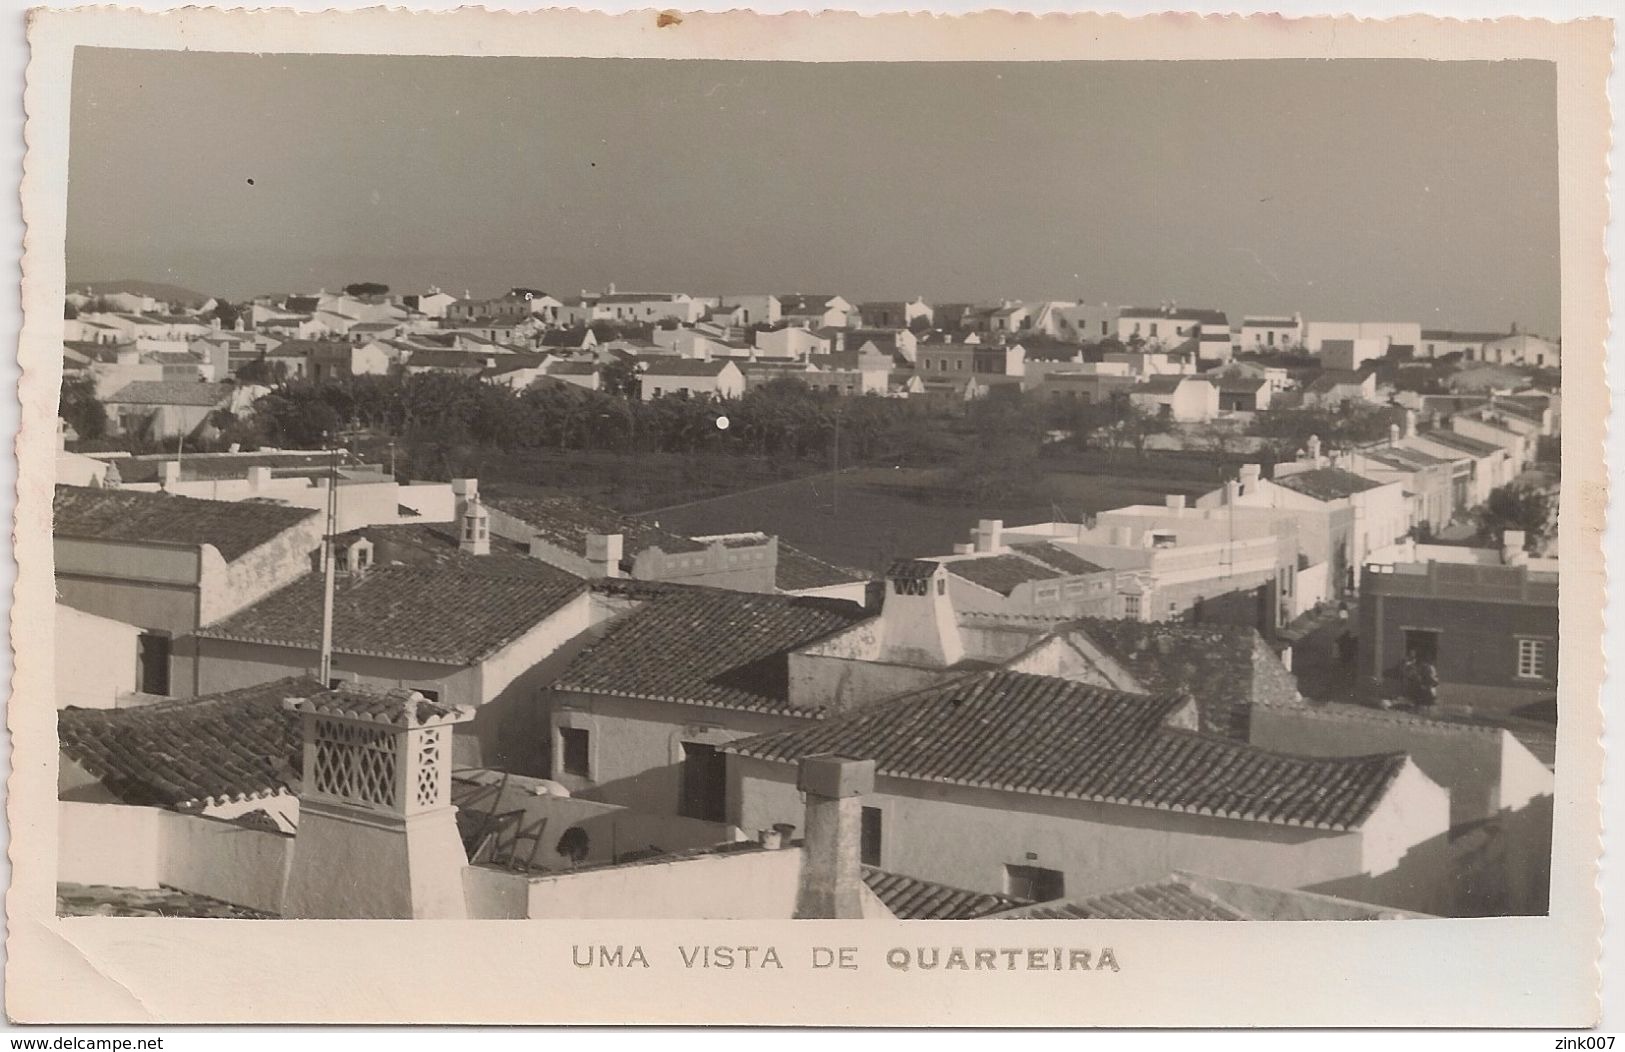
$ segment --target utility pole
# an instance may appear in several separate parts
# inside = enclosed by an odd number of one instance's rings
[[[328,479],[328,487],[323,552],[324,578],[322,624],[320,652],[319,677],[323,689],[328,689],[332,679],[332,646],[335,580],[335,554],[337,518],[338,447],[335,441],[332,448]]]

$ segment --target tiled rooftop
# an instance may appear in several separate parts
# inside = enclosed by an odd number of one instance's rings
[[[1320,501],[1329,501],[1341,499],[1377,488],[1382,484],[1359,476],[1339,468],[1317,468],[1272,479],[1277,485]]]
[[[928,579],[934,575],[940,564],[934,561],[915,559],[904,559],[893,562],[885,575],[889,578],[916,579]]]
[[[867,575],[843,569],[784,543],[781,539],[778,544],[775,586],[782,591],[795,591],[841,585],[867,580]]]
[[[1309,384],[1306,390],[1312,393],[1322,394],[1332,392],[1336,387],[1351,385],[1360,385],[1365,377],[1357,371],[1327,370]]]
[[[1436,430],[1425,433],[1422,437],[1476,457],[1489,456],[1501,451],[1503,447],[1452,431]]]
[[[480,494],[482,501],[489,507],[521,520],[548,543],[585,558],[588,534],[623,534],[623,569],[630,569],[635,554],[656,547],[668,554],[704,551],[705,545],[646,521],[626,516],[611,508],[572,496],[520,497],[493,492]]]
[[[832,295],[816,294],[783,294],[776,297],[780,303],[782,315],[821,314],[828,308],[828,304],[836,297]]]
[[[333,647],[336,653],[377,656],[472,666],[521,636],[566,605],[586,587],[575,577],[500,576],[449,565],[436,567],[389,566],[338,579],[334,592]],[[197,631],[200,637],[308,648],[319,647],[322,616],[322,575],[312,572],[242,611]]]
[[[270,467],[275,471],[279,469],[324,469],[330,466],[332,458],[331,451],[292,451],[264,452],[254,454],[206,453],[187,453],[179,458],[182,480],[245,478],[250,467]],[[101,459],[117,467],[121,481],[127,483],[154,482],[160,478],[162,465],[176,461],[177,457],[171,452],[161,454],[127,455]],[[359,457],[347,451],[340,451],[340,469],[364,463]]]
[[[1230,921],[1253,920],[1248,914],[1178,877],[1172,877],[1163,881],[1074,901],[1037,904],[1013,914],[1006,915],[1006,919],[1069,920],[1067,919]]]
[[[1203,731],[1246,739],[1247,709],[1251,704],[1301,704],[1293,678],[1254,628],[1246,626],[1104,619],[1090,619],[1079,622],[1076,628],[1125,669],[1149,692],[1188,694],[1196,698]]]
[[[950,573],[967,581],[1008,597],[1021,584],[1036,581],[1058,579],[1067,575],[1040,562],[1012,554],[1000,554],[958,559],[945,563]]]
[[[229,563],[318,515],[318,511],[263,503],[243,503],[197,499],[167,494],[78,487],[56,486],[53,507],[55,535],[84,539],[214,546]]]
[[[108,404],[209,407],[219,406],[228,400],[234,389],[233,385],[192,381],[164,381],[132,381],[105,399]]]
[[[650,602],[613,623],[603,638],[583,652],[556,682],[555,689],[678,702],[723,708],[797,714],[788,701],[788,653],[868,616],[857,604],[841,601],[691,587],[647,590]]]
[[[865,865],[862,876],[866,884],[897,918],[904,920],[972,920],[1023,905],[1024,900],[1004,896],[961,889]]]
[[[725,748],[738,754],[791,764],[811,754],[830,753],[875,760],[882,776],[1118,804],[1276,824],[1342,830],[1360,826],[1407,761],[1403,753],[1327,760],[1276,753],[1167,726],[1190,702],[1186,697],[1129,694],[1043,676],[997,671],[980,674],[827,719],[822,723],[733,742]]]
[[[198,808],[210,802],[248,799],[285,792],[298,780],[301,740],[296,715],[284,709],[285,698],[305,696],[319,689],[319,683],[304,677],[291,677],[229,692],[123,710],[65,708],[58,711],[58,735],[61,752],[99,780],[123,805]]]
[[[1078,575],[1102,572],[1104,568],[1089,561],[1049,541],[1038,541],[1034,542],[1014,542],[1011,547],[1029,558],[1037,560],[1068,575]]]
[[[1354,900],[1283,887],[1272,887],[1176,871],[1157,881],[1076,899],[1031,904],[998,914],[998,919],[1087,920],[1265,921],[1320,920],[1368,920],[1422,917],[1426,915]]]
[[[339,543],[343,545],[363,536],[374,544],[374,561],[381,566],[396,563],[407,566],[452,568],[468,573],[495,576],[530,576],[560,582],[574,580],[574,575],[528,554],[528,547],[492,534],[489,554],[479,556],[463,552],[459,546],[458,526],[451,523],[408,523],[363,527],[340,536]]]
[[[68,883],[58,883],[57,888],[57,916],[62,917],[99,916],[234,919],[275,919],[274,915],[192,893],[167,888],[151,889]]]
[[[639,360],[648,363],[645,372],[646,377],[678,376],[699,377],[713,377],[719,375],[730,363],[725,359],[708,361],[667,356],[652,356]]]
[[[408,727],[463,714],[458,707],[425,698],[421,693],[406,687],[382,689],[353,683],[342,685],[335,689],[314,693],[298,706],[299,710],[344,717],[401,727]]]

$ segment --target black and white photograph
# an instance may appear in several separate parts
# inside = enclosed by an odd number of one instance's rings
[[[1565,376],[1598,377],[1601,347],[1565,342],[1558,65],[1546,60],[1303,59],[878,61],[328,53],[96,46],[72,52],[50,553],[54,628],[55,917],[66,933],[86,917],[222,920],[1077,922],[1070,930],[1007,926],[902,941],[899,970],[1121,972],[1127,938],[1101,938],[1098,921],[1440,922],[1553,913],[1554,821],[1562,825],[1560,736],[1593,727],[1596,694],[1570,688],[1558,602],[1580,568],[1560,565]],[[571,936],[561,967],[625,969],[654,949]],[[703,946],[706,967],[772,968],[782,949]]]

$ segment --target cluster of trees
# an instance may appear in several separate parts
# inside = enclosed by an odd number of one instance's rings
[[[1526,536],[1526,547],[1537,552],[1543,551],[1557,535],[1557,494],[1550,490],[1523,483],[1514,482],[1493,490],[1486,501],[1476,512],[1479,540],[1490,545],[1498,545],[1505,530],[1522,530]]]
[[[1146,411],[1133,403],[1126,392],[1118,391],[1100,402],[1062,398],[1039,404],[1035,418],[1045,421],[1050,430],[1062,433],[1065,441],[1080,449],[1103,449],[1115,452],[1131,448],[1137,453],[1144,453],[1147,441],[1153,434],[1166,433],[1171,427],[1167,418]]]
[[[91,442],[102,439],[106,432],[106,416],[104,407],[96,397],[94,380],[87,375],[73,376],[64,374],[60,391],[59,416],[66,421],[81,440]]]
[[[603,392],[551,383],[518,390],[448,373],[420,373],[402,377],[364,376],[337,384],[298,380],[281,384],[256,402],[253,415],[238,419],[221,416],[219,442],[309,448],[331,435],[357,429],[413,443],[479,447],[504,451],[531,449],[690,453],[702,451],[782,458],[826,460],[834,455],[836,428],[842,465],[893,456],[912,461],[936,461],[978,444],[976,430],[983,417],[999,418],[982,429],[1003,431],[1005,415],[973,406],[971,433],[944,440],[942,415],[903,400],[839,397],[788,379],[769,383],[729,402],[664,397],[644,403],[638,396],[636,378],[610,369]],[[1026,444],[1035,453],[1040,434],[1029,425]]]
[[[1268,440],[1277,459],[1293,460],[1298,451],[1304,449],[1311,436],[1318,436],[1324,450],[1380,441],[1388,439],[1390,424],[1403,424],[1403,409],[1348,404],[1339,408],[1310,408],[1275,410],[1258,414],[1254,423],[1254,433]]]

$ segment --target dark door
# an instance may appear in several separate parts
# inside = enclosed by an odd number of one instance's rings
[[[1413,658],[1418,662],[1425,662],[1437,667],[1439,632],[1434,630],[1419,630],[1411,629],[1404,632],[1404,642],[1406,655]]]
[[[725,757],[715,746],[683,741],[683,750],[681,812],[684,816],[709,821],[724,821],[726,805],[726,774]]]
[[[168,696],[170,690],[170,666],[171,640],[168,634],[145,632],[139,636],[137,658],[137,687],[143,693]]]

